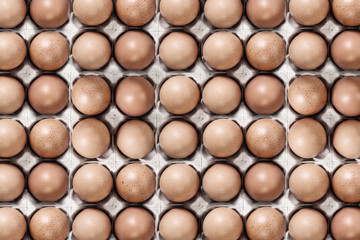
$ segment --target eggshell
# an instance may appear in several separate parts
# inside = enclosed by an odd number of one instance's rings
[[[12,119],[0,119],[0,157],[3,158],[7,158],[12,157],[16,155],[22,151],[26,143],[27,137],[24,127],[18,122]]]
[[[360,202],[360,165],[356,163],[350,163],[344,165],[337,169],[333,176],[332,181],[332,187],[335,194],[338,198],[345,202],[351,203],[355,203]]]
[[[13,32],[9,32],[3,31],[4,32],[0,32],[0,70],[11,70],[16,68],[20,65],[21,65],[25,58],[26,57],[27,49],[25,42],[21,36]]]
[[[286,8],[286,4],[285,0],[248,0],[246,6],[246,10],[247,16],[250,21],[254,25],[259,28],[275,28],[284,20],[285,16]]]
[[[96,26],[101,24],[105,22],[110,16],[112,12],[113,8],[113,1],[111,0],[100,0],[102,1],[94,0],[74,0],[73,3],[73,11],[76,18],[82,23],[86,25],[92,26]]]
[[[24,235],[25,235],[27,227],[27,224],[25,218],[22,214],[21,212],[14,208],[8,207],[3,207],[1,208],[0,209],[0,239],[9,240],[16,240],[23,239]]]
[[[243,5],[241,0],[207,0],[204,5],[204,13],[206,18],[214,27],[221,28],[229,28],[233,26],[240,21],[243,11]]]
[[[331,99],[334,106],[340,113],[348,117],[355,117],[360,115],[360,77],[352,76],[347,76],[342,78],[336,82],[332,89],[332,95]]]
[[[344,207],[339,211],[335,214],[331,222],[331,232],[334,239],[356,240],[360,238],[360,228],[358,227],[360,223],[360,208],[356,207]]]
[[[156,1],[154,0],[117,0],[116,3],[116,11],[117,15],[121,21],[130,26],[141,26],[146,24],[152,20],[155,14],[156,10]]]
[[[21,170],[14,165],[6,163],[1,163],[3,164],[0,164],[0,202],[9,202],[14,200],[20,196],[24,190],[25,184],[25,179],[24,175]],[[4,239],[1,236],[1,219],[0,222],[0,239]],[[1,217],[1,212],[0,215]]]
[[[200,5],[200,4],[199,0],[181,0],[183,1],[175,0],[160,0],[160,12],[163,18],[169,23],[176,26],[181,26],[186,25],[192,22],[197,16],[199,11]]]
[[[329,11],[330,6],[329,1],[330,0],[290,0],[289,5],[289,7],[290,13],[293,19],[298,23],[305,26],[313,26],[320,23],[321,22],[325,19]]]
[[[346,158],[352,159],[359,158],[360,156],[360,148],[357,146],[360,146],[360,121],[354,120],[346,120],[338,125],[335,129],[334,133],[333,134],[333,145],[337,152],[341,155]]]
[[[0,114],[11,114],[15,112],[20,109],[24,102],[25,96],[25,91],[23,86],[20,81],[12,77],[8,76],[0,76]]]
[[[0,28],[13,28],[20,24],[24,19],[25,18],[27,9],[25,0],[2,0],[0,3]]]
[[[348,30],[341,33],[335,37],[332,43],[331,48],[331,54],[333,62],[339,67],[346,70],[355,70],[360,69],[360,32],[356,31],[352,31]]]
[[[69,0],[32,0],[30,3],[30,15],[33,21],[38,25],[43,28],[57,28],[63,25],[67,21],[69,14],[70,9],[70,5]]]
[[[332,10],[335,18],[342,24],[346,26],[356,26],[360,25],[360,2],[356,0],[333,0],[332,3]]]

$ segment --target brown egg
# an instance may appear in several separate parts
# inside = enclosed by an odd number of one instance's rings
[[[224,202],[229,201],[238,195],[240,191],[241,187],[241,177],[238,171],[232,166],[228,164],[219,163],[215,164],[208,169],[206,171],[203,177],[202,182],[202,186],[204,191],[208,197],[214,201],[220,201]]]
[[[11,70],[16,68],[23,63],[24,60],[26,56],[27,50],[27,48],[25,42],[21,36],[13,32],[0,32],[0,70]]]
[[[12,119],[0,119],[0,157],[3,158],[7,158],[12,157],[16,155],[22,151],[26,143],[27,137],[24,127],[18,122]]]
[[[117,191],[121,198],[128,202],[133,203],[139,203],[143,202],[147,200],[154,194],[156,186],[156,181],[154,172],[147,166],[143,164],[139,163],[133,163],[126,166],[120,170],[116,178],[116,187]]]
[[[327,225],[327,221],[323,214],[317,210],[309,208],[303,208],[295,213],[291,218],[289,224],[289,233],[293,240],[308,240],[321,239],[325,239],[328,229]]]
[[[302,158],[312,158],[316,157],[325,149],[327,141],[327,136],[326,132],[324,128],[320,123],[313,119],[309,118],[305,118],[297,121],[291,126],[288,132],[288,141],[290,149],[298,156]]]
[[[204,5],[204,13],[206,18],[214,27],[221,28],[229,28],[233,26],[241,20],[243,9],[242,1],[236,0],[207,0]]]
[[[38,200],[42,202],[53,202],[58,200],[63,197],[66,193],[68,188],[68,175],[65,169],[60,165],[56,163],[50,162],[44,162],[46,163],[41,163],[34,168],[30,173],[28,179],[28,187],[32,195]]]
[[[25,180],[24,175],[20,169],[12,164],[3,163],[1,164],[0,165],[0,202],[8,202],[12,201],[16,199],[21,195],[24,190],[25,184]],[[2,238],[1,237],[1,232],[0,234],[0,239],[4,239]],[[1,222],[0,224],[0,230],[1,228]]]
[[[275,120],[269,119],[260,119],[251,124],[247,131],[246,136],[246,143],[247,147],[251,153],[260,158],[271,158],[279,154],[284,149],[286,141],[286,135],[285,131],[283,127],[280,123]]]
[[[77,215],[73,221],[72,226],[72,230],[73,234],[77,240],[107,240],[111,233],[111,222],[108,216],[102,211],[98,209],[94,208],[86,208]]]
[[[355,117],[360,115],[360,77],[352,76],[346,76],[337,81],[334,86],[332,90],[332,103],[337,110],[342,114],[348,117]]]
[[[75,41],[73,45],[72,52],[73,57],[76,63],[82,68],[88,70],[95,70],[101,68],[106,65],[109,60],[111,56],[111,46],[109,41],[103,34],[96,32],[85,32],[78,37]]]
[[[298,113],[304,115],[311,115],[316,114],[323,109],[327,102],[327,89],[324,83],[317,77],[309,75],[304,75],[296,78],[290,85],[288,91],[288,98],[290,106]]]
[[[199,0],[185,0],[181,1],[175,0],[160,0],[160,12],[163,18],[169,23],[176,26],[181,26],[186,25],[192,22],[197,16],[199,11],[200,5],[200,4]]]
[[[69,0],[32,0],[30,3],[30,15],[33,21],[38,25],[43,28],[57,28],[63,25],[67,21],[69,14],[70,9],[70,5]]]
[[[360,2],[356,0],[333,0],[332,3],[332,10],[335,17],[340,23],[346,26],[356,26],[360,25]]]
[[[331,222],[331,231],[332,235],[335,239],[356,240],[360,238],[360,228],[358,227],[360,223],[360,208],[356,207],[344,207],[339,211],[335,214]]]
[[[194,64],[197,58],[198,54],[198,46],[196,40],[190,35],[184,32],[172,32],[166,36],[161,42],[159,48],[159,54],[160,58],[165,65],[169,68],[175,70],[183,70],[189,67]]]
[[[140,120],[129,120],[122,125],[119,129],[116,139],[116,143],[121,153],[130,158],[135,159],[139,159],[144,157],[150,153],[154,147],[155,141],[155,137],[153,129],[145,122]]]
[[[24,102],[25,97],[25,93],[24,88],[20,81],[12,77],[8,76],[0,76],[0,99],[2,99],[0,103],[0,114],[11,114],[15,112],[20,109]]]
[[[149,240],[153,239],[155,232],[155,221],[153,216],[146,210],[142,208],[138,207],[129,207],[120,213],[116,219],[115,224],[114,222],[115,234],[118,239],[125,240]]]
[[[72,88],[72,102],[76,108],[78,110],[82,113],[88,115],[96,115],[101,113],[106,110],[110,103],[111,99],[111,90],[109,86],[106,81],[102,78],[98,76],[94,75],[88,75],[82,77],[76,81]]]
[[[258,75],[250,81],[247,85],[245,89],[245,101],[247,105],[251,110],[257,114],[269,115],[274,113],[280,109],[284,103],[285,95],[285,90],[284,86],[280,80],[273,76],[269,75]]]
[[[208,81],[203,89],[202,96],[203,102],[210,111],[215,114],[226,114],[230,113],[236,109],[239,105],[241,100],[242,95],[241,93],[241,89],[239,85],[236,81],[231,78],[224,76],[217,76]]]
[[[195,239],[198,233],[198,223],[196,217],[189,211],[185,209],[181,208],[173,208],[164,214],[160,220],[159,225],[159,232],[162,239],[167,240],[191,240]]]
[[[175,114],[182,115],[188,113],[194,109],[197,105],[199,101],[200,97],[200,92],[196,82],[189,77],[185,76],[177,75],[179,76],[174,76],[166,80],[163,84],[160,89],[160,101],[163,107],[169,112]]]
[[[203,136],[203,142],[204,146],[209,153],[216,157],[223,158],[229,157],[237,152],[240,148],[242,144],[243,140],[243,136],[242,131],[239,125],[235,122],[229,119],[218,119],[213,121],[204,129]]]
[[[210,211],[205,217],[203,223],[203,231],[205,236],[208,240],[239,239],[241,235],[243,228],[243,223],[241,218],[239,214],[234,210],[230,208],[226,207],[219,207]]]
[[[23,239],[24,235],[25,235],[27,227],[27,224],[25,218],[21,212],[14,208],[8,207],[4,207],[0,208],[0,239],[9,240],[16,240]]]
[[[67,149],[69,144],[70,137],[69,132],[65,124],[58,120],[54,119],[43,119],[36,123],[31,130],[30,133],[29,139],[31,147],[34,152],[41,157],[46,158],[55,158],[59,156],[64,153]]]
[[[113,1],[111,0],[104,0],[100,1],[96,0],[74,0],[73,3],[73,11],[76,18],[82,23],[86,25],[92,26],[96,26],[101,24],[105,22],[110,16],[112,12],[113,8]]]
[[[286,229],[286,222],[284,217],[280,211],[274,208],[270,207],[259,207],[248,216],[246,224],[246,231],[249,239],[254,240],[264,240],[268,239],[275,240],[280,240],[284,237]]]
[[[242,44],[239,38],[234,34],[230,32],[220,31],[222,32],[216,32],[210,35],[205,41],[203,47],[203,56],[207,64],[213,68],[219,70],[227,70],[232,68],[237,65],[240,61],[242,57],[243,53],[243,49]]]
[[[50,71],[56,70],[60,68],[65,65],[68,60],[70,52],[70,45],[66,38],[61,34],[57,32],[47,31],[48,32],[43,32],[37,35],[32,41],[30,45],[30,49],[29,50],[31,59],[34,65],[43,70]]]
[[[294,20],[298,23],[305,26],[312,26],[317,24],[323,21],[326,17],[329,11],[330,6],[329,1],[329,0],[294,0],[290,0],[289,5],[289,7],[290,13]]]
[[[174,164],[167,167],[161,174],[159,182],[160,182],[160,189],[163,195],[169,200],[175,202],[185,202],[189,200],[195,196],[199,188],[200,182],[198,174],[194,168],[187,164]]]
[[[189,123],[182,121],[178,120],[174,120],[164,126],[159,135],[159,144],[161,149],[165,154],[171,158],[185,158],[192,154],[196,150],[198,143],[198,137],[196,129]]]
[[[78,197],[84,201],[89,202],[97,202],[101,201],[107,197],[110,193],[112,189],[113,185],[113,180],[112,176],[110,172],[107,168],[100,164],[86,164],[79,168],[76,172],[73,178],[73,187],[74,191]]]
[[[248,0],[246,6],[246,13],[248,18],[252,24],[259,28],[275,28],[284,20],[286,11],[286,4],[285,0]]]
[[[20,24],[24,19],[25,18],[27,9],[25,0],[2,0],[0,3],[0,28],[13,28]]]
[[[335,130],[333,134],[333,145],[337,152],[341,155],[346,158],[354,159],[360,157],[360,148],[357,146],[360,146],[360,121],[354,120],[346,120],[338,125]]]
[[[346,164],[337,169],[333,176],[332,181],[332,187],[335,194],[338,198],[345,202],[351,203],[355,203],[360,202],[360,165],[356,163],[349,163],[351,164]]]
[[[29,226],[31,236],[35,240],[63,240],[67,239],[69,232],[69,220],[66,214],[61,210],[57,208],[53,207],[44,207],[37,211],[31,218]]]
[[[283,193],[285,186],[285,177],[283,171],[276,165],[272,163],[266,162],[261,162],[252,166],[248,171],[245,176],[245,181],[244,179],[245,188],[250,197],[256,201],[263,202],[268,202],[276,200]]]
[[[154,0],[117,0],[116,3],[116,12],[121,21],[130,26],[140,26],[144,25],[152,20],[155,14],[156,10],[156,1]]]
[[[331,48],[331,53],[332,59],[337,66],[343,69],[348,70],[356,70],[360,68],[360,32],[356,31],[345,31],[336,36],[332,43]]]
[[[268,31],[262,31],[264,32],[259,32],[252,36],[248,41],[246,47],[246,56],[249,63],[255,68],[259,70],[266,71],[273,70],[278,67],[282,64],[285,58],[286,54],[286,48],[284,40],[277,33]]]
[[[289,184],[290,190],[295,197],[299,200],[303,202],[314,202],[319,200],[324,197],[328,190],[329,186],[329,178],[326,172],[323,168],[316,164],[302,164],[295,169],[291,174],[289,180]]]
[[[69,94],[69,90],[67,84],[60,78],[54,75],[42,75],[34,80],[30,86],[28,92],[28,98],[30,104],[34,110],[41,114],[52,115],[57,113],[64,109],[68,102]]]
[[[154,88],[150,82],[143,77],[137,76],[131,76],[121,80],[116,89],[115,96],[115,102],[116,104],[122,112],[132,117],[138,117],[143,115],[149,112],[152,108],[154,104],[155,98],[155,93]]]
[[[101,121],[94,118],[89,118],[82,120],[76,124],[73,130],[72,135],[72,144],[76,152],[82,156],[86,158],[98,158],[108,150],[110,143],[110,133],[106,125]]]

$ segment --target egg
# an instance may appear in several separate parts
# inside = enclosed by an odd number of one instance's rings
[[[261,162],[252,166],[247,172],[245,176],[244,185],[245,183],[245,188],[249,196],[256,201],[263,202],[268,202],[273,201],[280,197],[284,190],[285,186],[285,176],[283,171],[276,165],[272,163],[266,162]]]
[[[78,37],[73,44],[72,50],[72,54],[75,61],[80,67],[86,70],[95,70],[101,68],[106,65],[106,63],[110,60],[112,49],[109,40],[102,34],[98,32],[85,32]]]
[[[154,172],[147,166],[143,164],[139,163],[135,163],[124,166],[119,172],[116,178],[116,187],[117,191],[121,198],[128,202],[133,203],[139,203],[143,202],[147,200],[154,194],[156,186],[156,180]]]
[[[29,51],[31,60],[34,65],[42,70],[49,71],[56,70],[64,66],[67,62],[69,57],[70,51],[70,45],[66,38],[61,34],[57,32],[49,31],[45,31],[47,32],[42,32],[35,37],[31,42]]]
[[[197,16],[200,8],[200,4],[199,0],[187,0],[183,1],[173,0],[160,0],[160,12],[163,18],[169,23],[176,26],[183,26],[188,24],[192,22]]]
[[[179,120],[175,120],[166,124],[161,130],[159,136],[159,144],[162,152],[164,152],[168,157],[173,158],[179,158],[177,159],[185,158],[189,156],[196,150],[198,143],[198,135],[196,129],[189,123],[185,121]]]
[[[25,146],[27,138],[27,136],[24,128],[19,122],[12,119],[0,119],[0,157],[3,158],[7,158],[12,157],[18,154],[22,151]]]
[[[203,231],[206,238],[210,240],[234,239],[239,239],[241,235],[243,228],[243,223],[241,218],[239,214],[234,210],[230,208],[226,207],[219,207],[210,211],[205,217],[203,223]]]
[[[280,240],[284,237],[286,229],[286,222],[284,217],[280,211],[274,208],[270,207],[260,207],[253,211],[248,217],[246,223],[246,232],[250,240],[266,240],[264,239]]]
[[[159,232],[162,239],[167,240],[190,240],[195,239],[198,233],[198,223],[196,218],[193,213],[188,210],[181,208],[173,208],[168,211],[164,214],[160,220],[159,225]]]
[[[73,220],[72,227],[72,232],[76,239],[81,240],[107,240],[111,233],[111,222],[108,216],[102,211],[98,209],[94,208],[86,208],[76,215],[75,219]]]
[[[310,208],[303,208],[296,212],[291,218],[289,222],[289,233],[293,240],[303,240],[324,239],[326,238],[328,227],[327,221],[324,215],[317,210]]]
[[[235,122],[229,119],[218,119],[213,121],[205,127],[203,134],[203,142],[204,146],[209,153],[214,156],[220,158],[224,158],[229,157],[239,151],[243,141],[243,136],[242,131],[239,125]]]
[[[285,131],[283,127],[280,123],[275,120],[269,119],[260,119],[251,124],[247,131],[246,136],[246,144],[249,151],[256,156],[260,158],[270,158],[274,157],[280,153],[284,149],[286,141],[286,135]]]
[[[22,64],[26,56],[27,50],[27,48],[25,42],[21,36],[13,32],[2,31],[1,33],[0,31],[0,70],[11,70],[16,68]]]
[[[154,59],[155,55],[155,44],[153,39],[146,33],[142,31],[136,31],[128,31],[123,34],[119,38],[116,42],[114,49],[115,58],[120,65],[124,68],[131,70],[139,70],[143,69],[147,67],[151,64]]]
[[[335,194],[338,198],[345,202],[350,203],[355,203],[360,202],[360,165],[356,163],[351,163],[340,166],[333,175],[332,182],[332,187]]]
[[[24,19],[25,18],[27,9],[25,0],[2,0],[0,3],[0,28],[13,28],[19,25]]]
[[[282,64],[285,58],[286,54],[286,46],[284,41],[281,36],[274,32],[266,31],[262,31],[264,32],[259,32],[252,36],[248,41],[246,47],[246,56],[249,63],[255,68],[259,70],[266,71],[273,70],[278,67]],[[279,2],[278,0],[275,1]]]
[[[244,95],[245,101],[247,105],[251,110],[257,114],[267,115],[272,114],[276,112],[283,106],[285,97],[285,89],[283,83],[277,78],[273,76],[269,75],[258,75],[249,82],[246,87]]]
[[[32,149],[35,153],[41,157],[46,158],[55,158],[59,156],[64,153],[67,149],[69,144],[70,137],[69,135],[69,131],[64,123],[59,120],[53,119],[43,119],[38,122],[34,125],[30,131],[29,142],[30,140],[30,145]]]
[[[102,78],[98,76],[94,75],[87,75],[79,78],[74,84],[72,88],[72,92],[71,96],[73,105],[75,106],[77,110],[84,114],[89,115],[96,115],[101,113],[105,111],[109,105],[111,100],[111,90],[107,82]]]
[[[119,214],[114,223],[115,233],[118,239],[130,240],[135,239],[149,240],[153,239],[155,232],[155,222],[154,218],[151,213],[143,208],[137,207],[128,207]]]
[[[290,13],[293,19],[298,23],[305,26],[312,26],[316,25],[320,23],[325,19],[328,14],[330,6],[329,1],[329,0],[294,0],[290,0],[289,5],[289,7]]]
[[[228,114],[234,111],[240,104],[242,95],[241,93],[241,89],[237,81],[231,78],[224,76],[216,76],[208,81],[205,85],[202,92],[202,99],[204,104],[208,109],[210,111],[215,114]]]
[[[248,18],[252,24],[259,28],[274,28],[278,26],[284,20],[286,11],[286,0],[248,0],[246,6],[246,13]]]
[[[298,156],[302,158],[312,158],[316,157],[325,149],[327,141],[327,134],[323,126],[317,121],[313,119],[309,118],[305,118],[297,121],[290,127],[288,134],[288,141],[290,149]]]
[[[360,208],[356,207],[344,207],[334,215],[332,220],[331,221],[331,232],[334,239],[356,240],[360,238],[360,228],[358,227],[360,223]]]
[[[72,135],[72,143],[73,147],[77,153],[86,158],[98,158],[108,150],[110,143],[110,133],[106,125],[101,121],[94,118],[89,118],[82,120],[76,124],[73,130]]]
[[[167,67],[173,70],[183,70],[189,67],[194,64],[197,58],[198,54],[198,46],[196,40],[192,36],[187,33],[183,32],[172,32],[166,36],[161,42],[159,48],[159,56],[161,60],[165,65]]]
[[[228,28],[232,27],[239,22],[242,16],[243,10],[243,6],[242,1],[236,0],[207,0],[204,5],[204,13],[206,18],[210,24],[217,28]]]
[[[73,3],[73,12],[76,18],[82,23],[89,26],[96,26],[101,24],[105,22],[110,16],[112,12],[113,8],[113,1],[111,0],[104,0],[100,1],[94,0],[74,0]]]
[[[341,33],[335,37],[332,43],[331,48],[331,54],[333,62],[339,67],[345,70],[356,70],[360,69],[360,32],[348,30]]]
[[[78,197],[84,201],[89,202],[97,202],[101,201],[107,197],[110,193],[112,189],[113,185],[113,180],[112,175],[108,169],[102,165],[94,163],[89,163],[91,164],[86,164],[80,167],[75,173],[72,182],[74,191]]]
[[[161,86],[159,96],[160,94],[160,101],[163,107],[169,112],[173,114],[181,115],[186,114],[193,110],[197,105],[199,101],[200,97],[200,91],[198,86],[196,82],[189,77],[180,75],[171,77],[164,82]]]
[[[69,90],[67,84],[60,78],[54,75],[42,75],[34,80],[31,84],[28,90],[28,98],[30,104],[34,110],[41,114],[51,115],[56,114],[63,110],[66,106],[68,102],[69,94]]]
[[[333,145],[337,152],[342,156],[346,158],[352,159],[359,158],[360,156],[360,148],[356,146],[360,146],[360,121],[354,120],[346,120],[339,124],[335,129],[333,135]]]
[[[195,196],[198,191],[200,183],[199,176],[194,168],[187,164],[174,164],[169,166],[161,173],[160,180],[160,189],[163,195],[169,200],[175,202],[185,202],[191,199]]]
[[[31,217],[29,227],[31,236],[35,240],[63,240],[67,239],[69,232],[69,220],[66,214],[61,210],[55,207],[45,207],[35,212],[35,214]]]
[[[205,193],[211,200],[224,202],[229,201],[236,197],[239,193],[241,188],[242,180],[241,182],[241,177],[238,171],[232,166],[228,164],[222,163],[217,163],[208,168],[203,176],[202,181],[202,186]]]
[[[146,24],[152,20],[155,14],[156,10],[156,1],[154,0],[117,0],[116,3],[116,11],[117,15],[122,22],[130,26],[141,26]]]
[[[291,192],[299,201],[306,202],[314,202],[319,200],[324,197],[327,192],[329,188],[329,178],[325,170],[317,164],[313,164],[309,163],[310,164],[303,164],[295,168],[295,170],[290,174],[289,183],[289,187]]]
[[[151,152],[154,147],[155,141],[155,137],[153,129],[145,122],[141,120],[130,120],[121,125],[117,133],[116,139],[116,143],[121,153],[130,158],[135,159],[140,159],[145,157]]]
[[[0,76],[0,99],[2,99],[0,103],[0,114],[11,114],[19,110],[22,106],[24,102],[25,98],[25,91],[23,86],[21,82],[14,78],[9,76]]]
[[[335,18],[342,24],[346,26],[356,26],[360,25],[360,3],[356,0],[333,0],[332,3],[332,10]]]
[[[115,91],[115,103],[123,113],[128,115],[132,117],[139,117],[146,114],[151,110],[154,105],[155,97],[155,93],[154,88],[150,82],[143,77],[137,76],[130,76],[120,81]]]
[[[332,89],[332,98],[331,96],[332,103],[336,109],[338,111],[342,114],[348,117],[355,117],[360,115],[360,77],[352,76],[346,76],[337,81],[334,85]]]
[[[14,165],[6,163],[1,163],[0,166],[0,202],[8,202],[12,201],[16,199],[23,193],[25,186],[25,178],[23,173],[19,168]],[[0,235],[0,239],[2,239],[1,236],[1,232]],[[0,225],[0,230],[1,228],[1,223]]]
[[[298,113],[304,115],[313,115],[319,113],[325,106],[327,102],[327,97],[328,93],[325,84],[317,77],[310,75],[303,75],[296,78],[290,85],[288,89],[288,100],[291,107]]]
[[[8,207],[3,207],[1,208],[0,209],[0,239],[12,240],[16,240],[23,239],[24,235],[25,235],[27,227],[27,224],[25,218],[22,213],[18,210],[14,208]]]
[[[30,15],[33,21],[38,25],[43,28],[57,28],[63,25],[68,19],[70,9],[70,5],[69,0],[32,0],[30,3]]]

